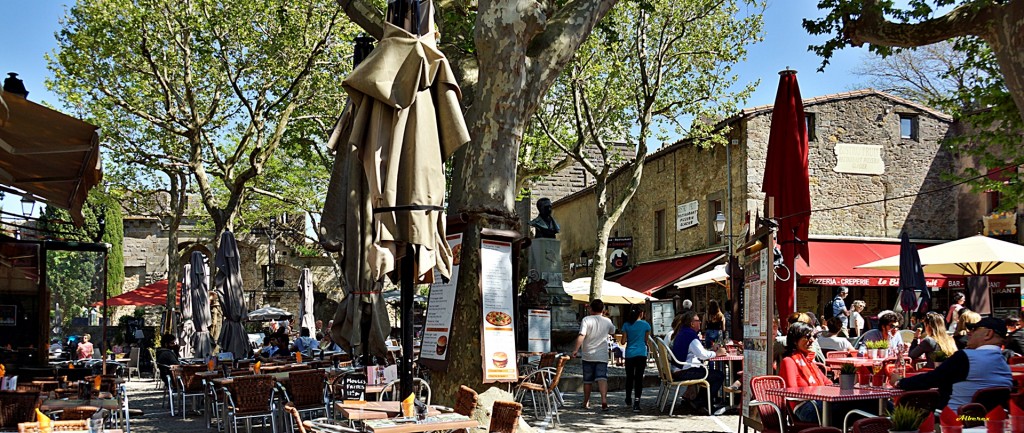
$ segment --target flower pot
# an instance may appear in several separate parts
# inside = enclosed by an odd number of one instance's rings
[[[840,390],[853,390],[856,380],[856,374],[840,374],[839,378]]]

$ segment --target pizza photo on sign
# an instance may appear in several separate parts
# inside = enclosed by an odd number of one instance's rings
[[[512,320],[511,316],[503,312],[497,311],[492,311],[487,314],[485,320],[489,323],[496,326],[505,326],[510,325]]]

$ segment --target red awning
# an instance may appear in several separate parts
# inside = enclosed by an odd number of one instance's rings
[[[107,306],[159,306],[166,305],[167,292],[168,288],[168,280],[163,279],[145,286],[140,287],[128,292],[107,299]],[[180,295],[181,297],[180,283],[178,283],[176,293],[176,304],[180,304]],[[102,300],[91,305],[95,307],[102,306]]]
[[[810,266],[798,260],[795,267],[801,284],[827,286],[888,286],[899,287],[899,271],[853,268],[856,266],[899,254],[900,246],[899,242],[865,242],[810,240],[809,245],[810,253],[815,259]],[[959,288],[966,287],[965,278],[947,277],[940,274],[924,274],[928,287],[938,287]],[[928,246],[918,244],[918,248],[922,249]]]
[[[640,264],[620,276],[612,279],[622,285],[645,294],[649,295],[658,289],[665,287],[688,276],[705,265],[724,256],[721,252],[715,252]]]

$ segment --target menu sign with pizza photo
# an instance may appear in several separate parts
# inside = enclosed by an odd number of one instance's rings
[[[461,261],[462,239],[462,233],[446,236],[453,253],[452,278],[445,283],[439,274],[435,276],[435,283],[431,285],[426,312],[424,330],[422,336],[420,357],[424,366],[436,370],[441,370],[447,367],[444,362],[431,362],[427,360],[445,361],[447,357],[447,350],[455,301],[459,270]]]
[[[516,351],[513,315],[512,254],[512,243],[505,241],[483,239],[481,245],[482,335],[483,383],[517,381]]]

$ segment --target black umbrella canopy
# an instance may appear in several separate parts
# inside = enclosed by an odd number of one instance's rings
[[[901,237],[900,260],[900,266],[899,273],[900,281],[899,285],[900,291],[900,305],[904,312],[910,312],[914,311],[918,308],[917,295],[917,291],[921,292],[922,299],[931,297],[925,294],[930,290],[927,288],[921,263],[916,247],[910,242],[908,233],[904,232]]]
[[[192,345],[195,357],[207,357],[213,353],[213,344],[209,330],[212,320],[208,293],[209,287],[207,266],[205,256],[197,251],[193,251],[190,258],[190,269],[189,276],[191,281],[190,296],[192,300],[192,319],[195,329]]]
[[[224,316],[224,321],[218,343],[222,352],[232,352],[236,359],[247,358],[251,352],[248,342],[248,337],[241,322],[246,316],[246,309],[244,302],[239,264],[239,255],[236,240],[231,231],[225,231],[222,236],[215,259],[215,290],[221,302]]]

